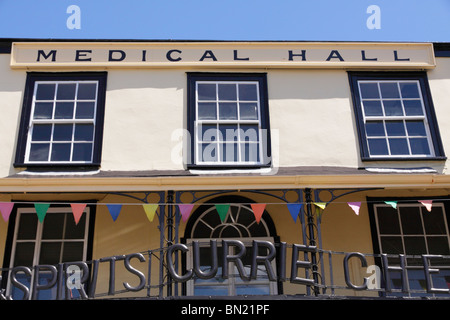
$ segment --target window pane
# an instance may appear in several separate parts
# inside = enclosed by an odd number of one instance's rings
[[[67,213],[66,223],[66,227],[64,237],[64,239],[84,239],[85,235],[86,216],[85,212],[80,218],[79,223],[75,225],[75,220],[68,214]]]
[[[381,251],[382,253],[397,254],[401,254],[405,253],[403,251],[402,240],[400,236],[395,237],[393,236],[383,236],[380,238],[381,242],[381,247],[382,245]]]
[[[408,144],[406,139],[395,139],[391,138],[390,140],[389,138],[389,143],[390,151],[392,155],[408,155],[409,153]]]
[[[401,93],[403,98],[420,98],[420,95],[418,89],[417,83],[413,83],[404,82],[400,83],[400,87]]]
[[[219,125],[219,129],[220,133],[219,138],[221,141],[238,141],[239,133],[237,125]]]
[[[92,150],[93,144],[91,143],[74,143],[73,148],[73,154],[72,161],[85,161],[89,162],[92,161]]]
[[[53,100],[55,96],[55,89],[56,85],[54,84],[38,84],[37,89],[36,96],[36,100]]]
[[[401,103],[401,101],[399,100],[383,100],[383,103],[386,117],[387,116],[402,116],[403,114]]]
[[[96,96],[96,87],[97,87],[95,83],[80,83],[78,86],[78,88],[77,99],[82,100],[95,100]]]
[[[239,100],[242,101],[257,101],[258,99],[257,90],[257,86],[254,84],[239,84]]]
[[[366,124],[366,132],[367,136],[385,136],[385,131],[384,126],[382,121],[368,121]]]
[[[237,120],[237,103],[219,103],[219,119],[224,120]]]
[[[419,155],[429,155],[431,154],[427,138],[411,138],[410,140],[411,152],[412,154]]]
[[[20,215],[20,220],[17,237],[18,240],[23,240],[27,239],[27,240],[36,238],[37,223],[38,221],[37,215],[34,213],[23,213],[21,214]]]
[[[213,120],[217,119],[216,104],[217,103],[198,103],[198,119],[201,120]]]
[[[391,83],[380,83],[380,87],[382,98],[400,98],[400,97],[397,84],[395,81],[394,83],[390,82]]]
[[[71,124],[55,124],[54,127],[53,141],[72,141],[72,137],[73,125]]]
[[[226,286],[222,286],[219,285],[215,286],[195,286],[194,291],[194,295],[199,296],[203,296],[228,295],[228,287]]]
[[[388,136],[405,136],[406,134],[404,125],[403,121],[386,121],[386,129]]]
[[[362,99],[375,99],[380,98],[379,95],[378,87],[377,83],[359,83],[361,94]]]
[[[52,148],[51,161],[69,161],[70,159],[71,145],[70,143],[60,143],[56,144],[53,144]]]
[[[32,137],[32,141],[49,141],[51,140],[52,126],[51,124],[35,124],[33,127]]]
[[[63,233],[64,228],[65,214],[61,213],[47,213],[45,217],[42,236],[43,239],[62,239]]]
[[[445,224],[443,215],[443,211],[441,207],[433,206],[431,212],[422,209],[423,215],[422,215],[424,223],[425,228],[425,232],[428,234],[446,234]]]
[[[381,206],[383,207],[377,207],[377,215],[379,230],[380,234],[400,234],[400,227],[398,217],[397,210],[391,207]]]
[[[225,143],[220,145],[222,145],[222,161],[229,162],[234,162],[238,161],[238,148],[236,143]]]
[[[240,109],[240,119],[243,120],[257,120],[258,118],[258,107],[256,103],[240,103],[239,107]]]
[[[426,132],[424,123],[422,122],[424,121],[406,121],[406,125],[409,137],[410,136],[426,136]]]
[[[49,150],[50,148],[50,144],[31,144],[30,151],[29,160],[32,161],[48,161]]]
[[[75,117],[77,119],[92,119],[94,118],[95,110],[95,102],[77,102],[76,112]]]
[[[241,125],[240,128],[240,141],[244,141],[249,142],[247,141],[254,142],[258,142],[259,140],[259,134],[258,125]]]
[[[219,84],[218,87],[219,92],[218,97],[219,95],[219,100],[229,100],[236,101],[237,99],[236,85],[234,84]]]
[[[407,235],[418,234],[423,234],[422,224],[420,214],[420,208],[416,206],[412,207],[401,207],[399,208],[402,227],[403,233]]]
[[[427,252],[426,250],[425,239],[424,237],[404,237],[405,249],[405,254],[410,255],[419,255],[423,254]]]
[[[217,125],[213,124],[211,125],[207,124],[203,124],[198,126],[200,136],[198,138],[199,141],[217,141],[219,138],[219,134],[217,129]]]
[[[74,108],[74,103],[72,102],[58,102],[56,103],[55,112],[55,119],[71,119],[73,118]]]
[[[200,149],[199,160],[207,162],[210,161],[217,161],[217,151],[218,147],[217,144],[213,143],[208,143],[210,144],[200,144]]]
[[[363,101],[364,109],[365,116],[381,116],[384,114],[383,113],[381,105],[381,101],[377,100],[370,100],[366,101]]]
[[[83,246],[84,246],[83,242],[65,242],[64,245],[63,256],[62,258],[63,262],[67,262],[82,261],[83,259]]]
[[[423,115],[423,111],[422,104],[421,100],[404,100],[403,102],[405,110],[406,115],[409,116]]]
[[[91,124],[76,124],[75,127],[75,131],[74,140],[77,141],[91,141],[93,140],[94,132],[94,126]]]
[[[242,143],[241,146],[241,161],[244,161],[255,162],[259,161],[259,144],[257,143]]]
[[[427,237],[428,253],[430,254],[449,255],[450,253],[448,238],[447,236],[443,237]]]
[[[53,103],[51,102],[36,102],[35,105],[34,113],[33,118],[36,119],[50,119],[52,118],[53,108]]]
[[[57,264],[61,262],[60,259],[62,242],[42,242],[41,245],[41,250],[39,258],[39,264]]]
[[[197,91],[198,96],[198,100],[216,100],[216,84],[198,84],[198,93]]]
[[[18,242],[20,243],[16,243],[15,255],[14,260],[14,266],[27,266],[31,267],[33,264],[34,251],[35,247],[35,243],[33,242]]]
[[[75,83],[68,83],[66,84],[60,84],[58,85],[57,96],[57,100],[74,100],[75,97],[76,85]]]
[[[385,139],[368,139],[368,141],[369,151],[371,155],[387,155],[388,153],[387,144]]]

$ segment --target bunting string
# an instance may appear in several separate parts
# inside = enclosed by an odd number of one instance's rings
[[[278,202],[274,203],[267,203],[198,203],[193,204],[175,203],[147,203],[143,204],[137,203],[102,203],[88,204],[98,206],[102,205],[106,206],[114,222],[117,220],[122,210],[123,206],[141,206],[149,221],[153,222],[154,218],[159,207],[163,206],[172,205],[177,206],[183,222],[188,220],[193,210],[194,206],[210,205],[214,205],[222,223],[225,221],[231,205],[249,205],[254,215],[256,222],[259,223],[265,210],[267,205],[285,205],[295,223],[300,217],[300,222],[304,224],[304,216],[301,211],[306,209],[304,206],[305,202],[285,203]],[[30,203],[34,205],[38,219],[42,223],[52,203],[26,202],[21,201],[20,204]],[[75,223],[78,224],[84,212],[87,205],[86,203],[65,203],[71,207]],[[4,221],[8,222],[10,216],[16,202],[0,202],[0,212]],[[316,207],[315,211],[318,219],[322,219],[321,218],[328,205],[326,202],[313,202],[312,204]],[[358,216],[363,202],[343,202],[333,201],[333,203],[346,203],[353,212]],[[428,212],[432,212],[433,199],[416,200],[423,205]],[[399,201],[388,200],[383,203],[390,206],[397,210]],[[435,199],[441,202],[449,199]],[[60,205],[64,203],[58,202],[54,204]],[[380,201],[373,201],[375,203],[380,203]],[[367,201],[363,203],[370,203],[371,201]],[[407,203],[411,203],[410,199]]]

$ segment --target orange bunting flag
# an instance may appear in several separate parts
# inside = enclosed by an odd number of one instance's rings
[[[420,203],[425,206],[428,212],[431,212],[432,206],[432,200],[419,200]]]
[[[195,204],[179,204],[178,206],[180,210],[183,221],[184,222],[186,222],[188,219],[191,213],[192,209],[194,205]]]
[[[359,211],[361,206],[361,202],[350,202],[346,203],[350,206],[357,216],[358,214],[359,216]]]
[[[152,222],[154,218],[156,211],[158,207],[158,204],[144,204],[143,207],[147,217],[150,222]]]
[[[251,207],[253,211],[255,218],[258,224],[259,224],[260,221],[263,213],[265,209],[266,204],[251,204]]]
[[[78,224],[81,217],[85,209],[86,205],[87,204],[75,203],[71,203],[70,206],[71,204],[72,211],[76,225]]]

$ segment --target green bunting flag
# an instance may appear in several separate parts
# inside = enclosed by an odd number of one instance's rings
[[[218,213],[222,223],[224,222],[226,217],[229,210],[230,205],[228,204],[216,204],[215,207]]]
[[[47,212],[50,206],[50,204],[44,203],[35,203],[34,205],[38,218],[41,223],[43,222]]]
[[[387,204],[391,206],[395,209],[397,209],[397,201],[385,201],[385,204]]]

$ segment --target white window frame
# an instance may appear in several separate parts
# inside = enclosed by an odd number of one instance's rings
[[[379,158],[406,158],[410,157],[425,158],[431,158],[435,157],[435,152],[427,118],[427,113],[425,109],[424,100],[421,90],[421,86],[419,80],[403,80],[400,79],[396,80],[358,80],[358,91],[361,103],[361,114],[362,112],[364,126],[366,126],[367,121],[382,121],[386,135],[384,136],[372,136],[370,137],[366,135],[366,140],[367,148],[370,158],[376,159]],[[423,122],[425,128],[427,141],[430,154],[412,154],[410,144],[410,138],[415,138],[415,136],[408,136],[408,132],[404,121],[419,120]],[[402,121],[404,124],[405,132],[406,136],[395,136],[395,138],[405,138],[407,142],[409,154],[393,155],[390,148],[389,139],[386,128],[386,121]],[[400,100],[404,116],[386,116],[384,113],[384,107],[382,107],[383,116],[366,116],[363,101],[379,101],[383,105],[383,101],[387,101],[389,100]],[[400,83],[415,83],[418,88],[423,115],[407,116],[405,112],[404,101],[411,100],[418,100],[418,98],[404,98],[401,96]],[[376,155],[370,153],[369,140],[373,139],[386,139],[388,154]],[[381,92],[380,83],[397,83],[398,89],[400,94],[400,98],[383,98]],[[361,92],[361,83],[376,83],[378,88],[379,98],[375,98],[371,99],[362,97]],[[423,138],[423,136],[416,136],[419,138]]]
[[[25,152],[25,164],[50,164],[54,163],[67,164],[91,164],[93,160],[95,149],[98,100],[99,80],[79,80],[49,81],[45,81],[36,81],[34,84],[32,105],[30,115],[30,119]],[[74,144],[76,142],[74,138],[75,128],[73,128],[71,141],[53,141],[54,125],[57,124],[71,124],[74,126],[77,124],[92,124],[93,128],[93,136],[91,141],[79,141],[82,143],[92,143],[90,160],[82,161],[76,161],[72,160]],[[96,84],[95,100],[78,100],[81,102],[94,102],[94,114],[92,119],[75,119],[77,104],[77,95],[79,84],[84,84],[87,83]],[[46,102],[53,103],[53,113],[51,119],[32,119],[35,111],[37,89],[40,84],[55,84],[55,97],[51,100],[39,100],[39,102]],[[32,139],[33,129],[35,124],[47,124],[52,125],[51,141],[39,142],[33,142]],[[47,161],[34,161],[30,160],[30,151],[32,142],[34,144],[44,143],[50,145]],[[74,104],[73,119],[55,119],[54,117],[57,101],[68,102],[73,102]],[[71,145],[70,160],[56,161],[51,159],[52,151],[52,147],[59,143],[70,143]],[[72,100],[57,100],[56,95],[59,84],[72,84],[76,84],[75,98]]]
[[[14,260],[17,243],[34,242],[35,244],[33,256],[32,266],[25,266],[27,267],[31,267],[39,264],[39,255],[41,248],[42,242],[61,242],[65,243],[72,242],[84,242],[82,259],[84,262],[87,258],[87,253],[89,229],[90,208],[87,206],[82,214],[85,215],[85,228],[84,237],[81,239],[42,239],[42,235],[45,223],[45,218],[43,222],[37,221],[36,231],[36,235],[35,239],[22,239],[24,240],[17,239],[20,225],[20,221],[22,214],[36,214],[36,210],[33,208],[18,208],[17,213],[14,231],[14,238],[12,244],[11,256],[9,268],[12,269],[14,266]],[[73,210],[69,207],[62,207],[49,208],[46,213],[61,213],[68,214],[69,220]],[[7,291],[6,289],[7,295],[11,294],[12,285],[8,277]],[[32,269],[32,275],[30,283],[33,283],[35,275],[34,269]],[[62,245],[60,255],[59,262],[62,262],[63,247]],[[30,288],[30,300],[32,295],[32,288]]]
[[[264,138],[261,122],[261,107],[259,83],[258,81],[247,81],[243,80],[229,81],[222,81],[218,80],[214,81],[207,81],[203,80],[195,82],[195,126],[194,155],[196,165],[218,165],[225,166],[248,165],[260,165],[264,164],[263,144],[267,143]],[[216,155],[217,161],[205,161],[200,154],[202,150],[201,145],[202,142],[199,136],[202,125],[228,125],[236,125],[238,126],[248,124],[258,126],[258,141],[253,143],[241,141],[239,133],[237,136],[237,141],[227,141],[224,136],[223,144],[237,144],[237,161],[223,161],[221,153],[223,149],[218,146],[220,145],[218,140],[206,143],[215,144],[216,146]],[[254,120],[240,120],[240,118],[239,84],[250,84],[255,85],[257,92],[257,101],[242,101],[246,103],[256,103],[258,109],[257,112],[258,119]],[[237,102],[237,120],[219,120],[219,102]],[[213,120],[198,120],[198,106],[199,102],[208,102],[216,104],[216,111],[217,119]],[[223,100],[219,100],[218,93],[218,84],[233,84],[237,86],[237,101]],[[198,84],[216,84],[216,100],[203,100],[199,101],[198,96]],[[241,143],[250,144],[257,144],[258,154],[258,161],[242,160]],[[217,129],[218,134],[220,134],[218,127]]]

